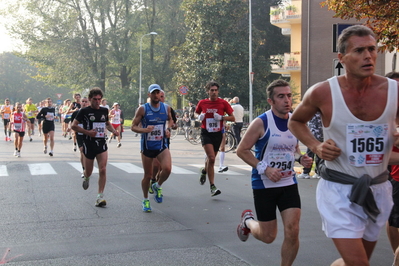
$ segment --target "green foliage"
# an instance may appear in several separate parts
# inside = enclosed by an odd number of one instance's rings
[[[48,97],[53,98],[55,103],[57,98],[56,93],[62,93],[64,97],[68,97],[69,89],[46,85],[46,84],[31,77],[38,75],[38,70],[36,67],[32,66],[30,62],[21,57],[11,53],[2,53],[0,56],[0,94],[3,100],[6,98],[10,98],[12,105],[16,102],[24,103],[29,96],[36,103]]]
[[[186,24],[189,29],[186,35],[186,42],[175,50],[178,55],[174,62],[174,66],[176,70],[175,80],[177,84],[188,86],[190,90],[189,95],[189,99],[197,100],[205,97],[204,86],[206,82],[213,79],[219,82],[221,86],[221,91],[220,95],[223,97],[233,97],[237,91],[247,86],[247,81],[244,77],[248,77],[247,70],[243,65],[248,57],[248,31],[246,13],[248,7],[243,1],[237,0],[215,1],[209,0],[193,1],[187,0],[183,2],[182,7],[186,14]]]

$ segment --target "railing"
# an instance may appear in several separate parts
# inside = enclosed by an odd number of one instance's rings
[[[290,1],[278,6],[274,6],[270,7],[270,21],[273,23],[277,23],[281,21],[282,22],[292,20],[296,20],[301,18],[301,5],[302,1],[298,0],[292,0]]]
[[[300,70],[301,68],[301,53],[299,52],[290,52],[292,53],[287,53],[276,55],[272,55],[270,56],[271,66],[272,70],[276,71],[277,70]]]

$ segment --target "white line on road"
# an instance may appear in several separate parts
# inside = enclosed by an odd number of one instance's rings
[[[109,163],[112,165],[128,173],[144,173],[144,170],[142,168],[130,163]]]
[[[71,162],[67,163],[69,164],[74,168],[81,173],[83,172],[82,166],[81,163],[77,162]],[[96,167],[93,168],[93,173],[96,174],[100,173],[98,172],[98,168]]]
[[[31,175],[50,175],[57,174],[55,170],[53,168],[49,163],[42,163],[38,164],[28,164],[29,169],[31,173]]]
[[[8,176],[8,173],[6,165],[0,165],[0,176]]]

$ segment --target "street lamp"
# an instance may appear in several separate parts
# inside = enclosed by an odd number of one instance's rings
[[[144,36],[153,35],[157,35],[157,33],[155,32],[151,32],[147,34],[142,35],[140,41],[140,68],[139,85],[139,105],[140,105],[142,100],[141,96],[142,80],[142,41]]]
[[[249,0],[249,123],[251,123],[253,118],[253,97],[252,93],[253,87],[253,81],[252,62],[252,7],[251,0]]]

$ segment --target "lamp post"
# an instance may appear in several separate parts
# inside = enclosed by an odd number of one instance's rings
[[[252,7],[251,0],[249,0],[249,122],[250,124],[253,118],[253,100],[252,91],[253,77],[254,73],[252,71]]]
[[[140,67],[139,84],[139,105],[141,104],[142,100],[141,94],[142,82],[142,41],[144,36],[153,35],[157,35],[157,33],[155,32],[150,32],[150,33],[142,35],[140,41]]]

